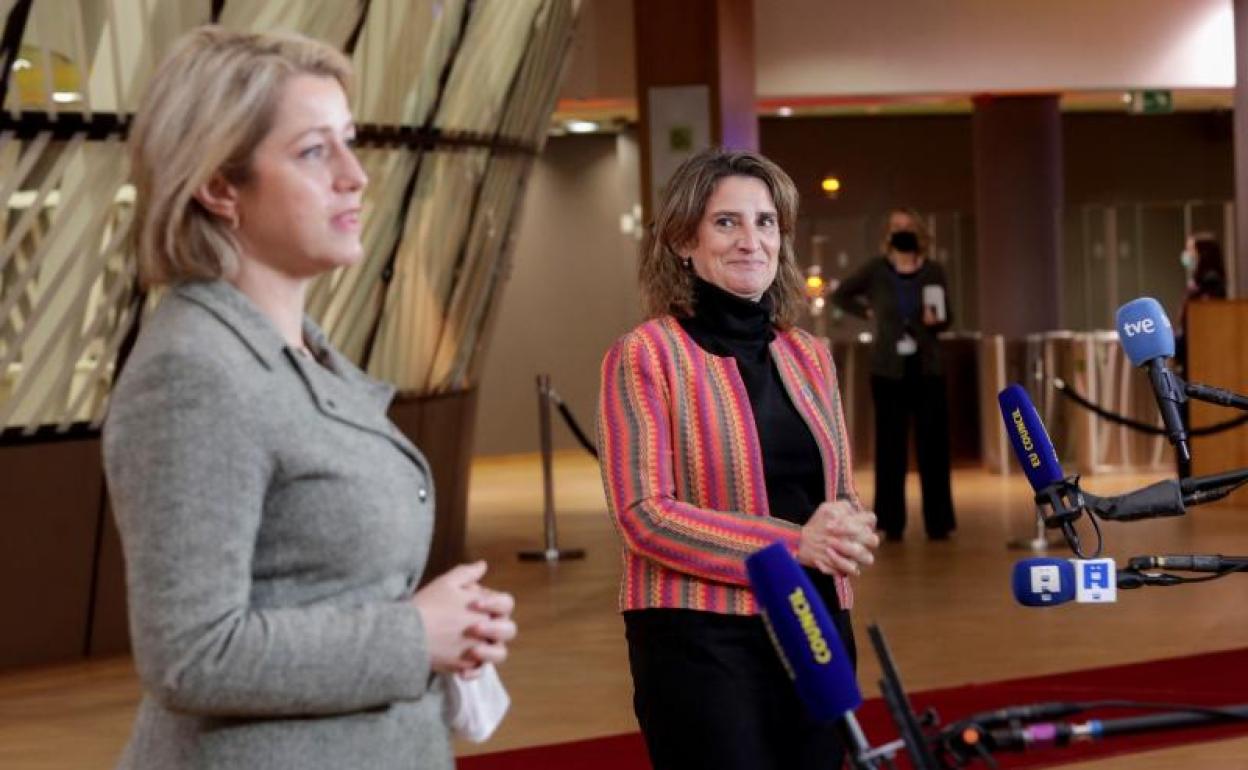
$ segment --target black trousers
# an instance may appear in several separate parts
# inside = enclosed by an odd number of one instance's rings
[[[875,493],[874,507],[880,529],[895,539],[900,537],[906,526],[905,480],[908,463],[908,436],[911,423],[915,426],[916,446],[922,492],[924,525],[929,537],[943,537],[956,527],[950,483],[949,424],[946,388],[944,376],[924,376],[917,369],[917,356],[910,356],[905,377],[900,379],[872,376],[872,389],[875,407],[876,442]]]
[[[654,770],[838,770],[843,764],[843,751],[831,725],[808,717],[759,617],[730,616],[690,610],[654,609],[624,613],[634,691],[634,707]],[[830,611],[851,660],[857,660],[848,611]]]

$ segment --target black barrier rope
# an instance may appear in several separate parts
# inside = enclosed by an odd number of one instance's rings
[[[585,450],[597,460],[599,456],[597,448],[577,422],[571,411],[552,388],[549,392],[549,396],[556,406],[568,427]]]
[[[1111,412],[1085,398],[1067,384],[1060,378],[1052,378],[1053,386],[1062,395],[1082,407],[1111,422],[1151,435],[1165,435],[1165,429]],[[1233,419],[1198,428],[1190,428],[1188,432],[1189,437],[1213,435],[1248,423],[1248,413]]]

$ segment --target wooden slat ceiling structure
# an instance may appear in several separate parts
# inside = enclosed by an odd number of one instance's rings
[[[138,291],[128,233],[133,204],[125,150],[126,127],[154,67],[178,36],[197,25],[214,22],[231,29],[296,31],[337,45],[351,56],[356,70],[351,104],[359,127],[359,156],[372,181],[364,198],[364,261],[319,278],[309,293],[309,313],[324,327],[334,344],[366,370],[414,396],[453,392],[475,385],[511,252],[510,247],[527,175],[545,140],[580,0],[198,0],[1,0],[0,62],[8,75],[0,84],[0,198],[9,204],[0,222],[0,428],[28,434],[43,430],[97,429],[106,411],[109,387],[137,326],[157,300]]]

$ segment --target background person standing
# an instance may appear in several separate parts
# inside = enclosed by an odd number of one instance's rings
[[[872,259],[845,279],[831,296],[831,302],[846,312],[874,322],[874,342],[871,364],[876,433],[874,507],[880,527],[890,541],[901,541],[906,523],[905,478],[907,471],[909,425],[915,426],[925,529],[929,539],[944,540],[956,526],[951,493],[948,409],[943,363],[937,334],[951,324],[947,285],[942,266],[928,259],[930,236],[917,212],[904,207],[890,210],[881,243],[882,255]]]

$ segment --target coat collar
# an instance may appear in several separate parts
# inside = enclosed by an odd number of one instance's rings
[[[266,369],[272,370],[284,360],[293,361],[297,367],[303,365],[302,360],[281,336],[273,324],[244,293],[225,280],[186,282],[178,285],[171,290],[181,297],[202,307],[218,319],[238,337]],[[392,386],[369,377],[333,348],[323,330],[313,321],[305,316],[302,323],[305,342],[337,374],[345,379],[361,384],[372,399],[384,410],[392,400],[395,390]]]
[[[243,293],[225,280],[184,282],[176,286],[172,292],[202,307],[219,319],[244,343],[266,368],[272,369],[282,357],[287,345],[272,323]]]

